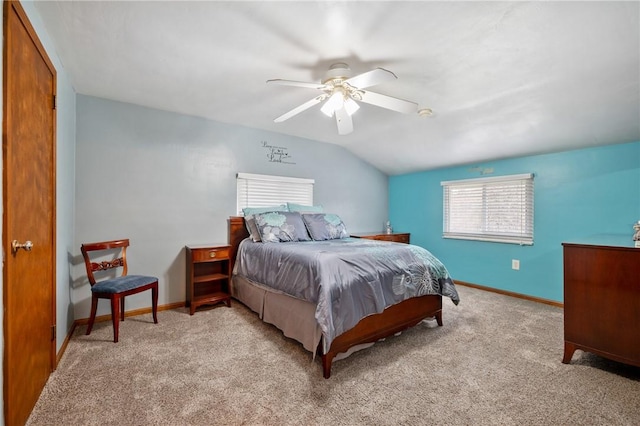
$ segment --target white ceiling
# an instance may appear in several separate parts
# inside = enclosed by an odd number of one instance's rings
[[[46,1],[35,2],[76,92],[341,145],[389,175],[525,155],[640,140],[640,1],[627,2],[385,2],[343,1],[253,2]],[[274,124],[273,119],[319,94],[317,90],[265,84],[273,78],[318,82],[334,62],[347,62],[355,75],[380,66],[395,73],[399,79],[369,88],[380,93],[410,100],[435,111],[431,118],[407,115],[365,104],[353,117],[355,132],[340,137],[334,120],[323,115],[318,105],[284,122]]]

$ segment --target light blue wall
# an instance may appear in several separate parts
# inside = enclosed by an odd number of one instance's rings
[[[484,163],[471,166],[456,167],[389,177],[389,212],[395,231],[410,232],[412,243],[425,247],[444,262],[454,279],[550,300],[563,301],[563,285],[562,242],[584,240],[599,234],[616,234],[624,241],[631,240],[634,223],[640,220],[640,142],[631,143]],[[441,238],[443,221],[441,181],[480,177],[483,172],[490,172],[489,176],[495,176],[534,172],[535,176],[535,215],[534,246],[529,246],[446,239]],[[511,270],[511,259],[520,259],[520,271]]]
[[[75,320],[73,312],[71,269],[72,264],[70,260],[76,249],[74,242],[75,210],[75,144],[76,94],[61,64],[57,69],[57,140],[56,163],[56,220],[57,226],[56,249],[56,308],[57,338],[57,350],[59,351]]]
[[[74,299],[76,319],[88,318],[90,305],[90,293],[79,251],[80,243],[130,237],[131,247],[128,253],[132,273],[148,273],[160,277],[159,304],[183,302],[185,298],[185,244],[227,242],[228,217],[236,214],[236,173],[241,172],[309,178],[315,179],[314,202],[324,206],[326,211],[338,213],[352,232],[381,228],[388,212],[388,177],[338,145],[322,143],[93,97],[78,95],[77,100],[76,203],[76,225]],[[265,144],[284,148],[289,156],[284,162],[270,162]],[[149,306],[149,295],[143,294],[129,297],[127,309]],[[99,304],[99,315],[107,314],[109,310],[106,304]]]

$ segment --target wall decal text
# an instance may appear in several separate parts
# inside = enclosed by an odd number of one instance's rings
[[[267,158],[269,162],[279,163],[286,164],[296,164],[292,159],[292,158],[287,149],[289,148],[270,145],[266,140],[261,142],[262,147],[267,150]]]

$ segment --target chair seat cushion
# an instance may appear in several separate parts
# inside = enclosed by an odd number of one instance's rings
[[[98,282],[91,288],[92,292],[105,293],[119,293],[127,291],[158,281],[156,277],[151,276],[131,275],[124,276]]]

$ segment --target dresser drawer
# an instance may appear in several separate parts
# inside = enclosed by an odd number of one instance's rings
[[[220,260],[229,259],[229,248],[204,248],[202,249],[192,249],[192,256],[193,262],[202,262],[215,261]]]
[[[409,234],[399,234],[395,235],[389,235],[387,240],[386,236],[384,239],[387,241],[391,241],[401,243],[409,244],[410,240],[410,238]]]
[[[378,234],[372,233],[360,233],[358,234],[352,234],[351,237],[358,238],[370,239],[374,240],[395,242],[409,244],[410,242],[410,233],[400,233],[388,234],[382,233]]]

